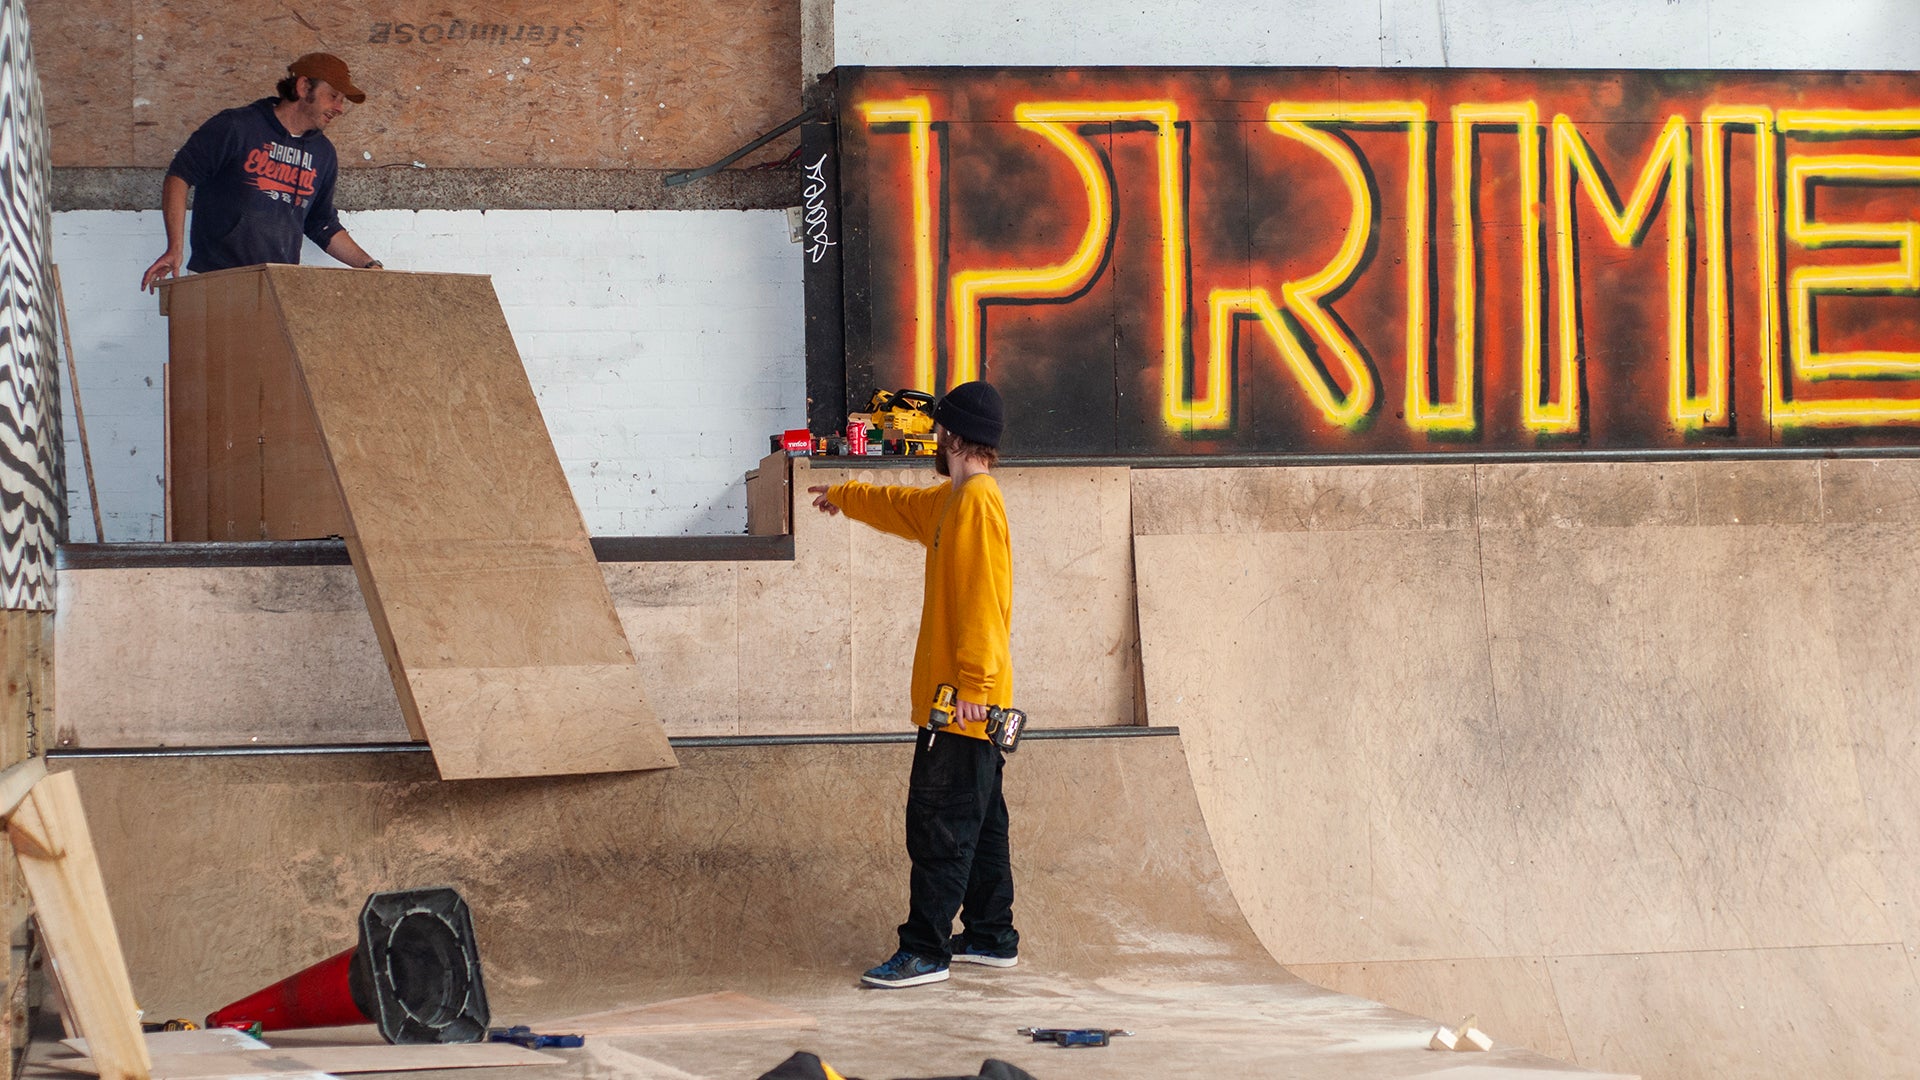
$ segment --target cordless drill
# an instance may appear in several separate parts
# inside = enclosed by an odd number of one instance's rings
[[[989,706],[985,732],[990,740],[1008,754],[1015,751],[1027,722],[1027,714],[1018,709]],[[928,727],[935,732],[944,730],[955,722],[957,715],[957,690],[950,684],[938,684],[928,719]]]

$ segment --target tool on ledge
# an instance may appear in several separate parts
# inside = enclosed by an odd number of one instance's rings
[[[509,1027],[489,1029],[488,1042],[510,1043],[529,1049],[564,1048],[576,1048],[584,1045],[584,1036],[576,1034],[535,1034],[528,1025],[518,1025]]]
[[[1018,1034],[1030,1036],[1034,1042],[1051,1042],[1061,1047],[1093,1047],[1109,1045],[1111,1037],[1131,1036],[1133,1031],[1120,1029],[1048,1029],[1023,1027],[1016,1030]]]

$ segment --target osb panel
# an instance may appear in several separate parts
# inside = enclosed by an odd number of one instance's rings
[[[502,312],[487,278],[269,266],[264,271],[347,506],[353,559],[411,730],[425,731],[447,777],[536,775],[670,766],[673,758],[664,733],[640,689],[637,670]]]
[[[1642,1073],[1646,1080],[1714,1080],[1734,1076],[1756,1080],[1847,1080],[1914,1075],[1920,1034],[1920,985],[1899,944],[1769,950],[1565,957],[1550,961],[1555,993],[1564,1013],[1578,1064]]]
[[[667,168],[700,165],[718,159],[799,111],[799,0],[717,7],[690,2],[504,0],[452,9],[424,0],[374,3],[363,0],[304,8],[244,9],[227,0],[33,0],[36,54],[55,114],[55,165],[165,165],[188,135],[212,113],[270,95],[287,62],[304,51],[327,50],[346,58],[367,98],[330,128],[344,166],[423,163],[437,167]],[[793,147],[789,136],[747,161],[777,160]],[[39,27],[45,11],[54,27],[43,45]]]
[[[1498,1047],[1520,1045],[1555,1058],[1571,1059],[1574,1051],[1556,999],[1548,964],[1540,957],[1492,957],[1418,961],[1399,961],[1289,966],[1294,975],[1330,989],[1363,997],[1451,1026],[1467,1015],[1478,1016],[1476,1026],[1489,1035]]]
[[[26,0],[34,59],[41,82],[51,140],[53,166],[111,166],[136,164],[134,151],[136,94],[145,92],[145,87],[136,88],[133,51],[136,0]]]

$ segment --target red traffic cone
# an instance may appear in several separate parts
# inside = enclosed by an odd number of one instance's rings
[[[443,888],[372,894],[361,910],[359,944],[222,1008],[207,1017],[207,1027],[247,1027],[258,1022],[264,1031],[374,1023],[389,1043],[462,1043],[483,1041],[487,1036],[489,1016],[469,908],[453,889]]]

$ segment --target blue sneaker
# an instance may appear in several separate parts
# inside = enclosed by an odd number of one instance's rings
[[[884,963],[865,972],[861,978],[863,984],[879,988],[896,989],[943,981],[949,978],[948,964],[900,950]]]
[[[1018,963],[1017,952],[1010,950],[1006,951],[988,950],[972,947],[967,944],[963,935],[955,934],[950,941],[950,949],[953,961],[983,965],[998,968],[1012,968]]]

